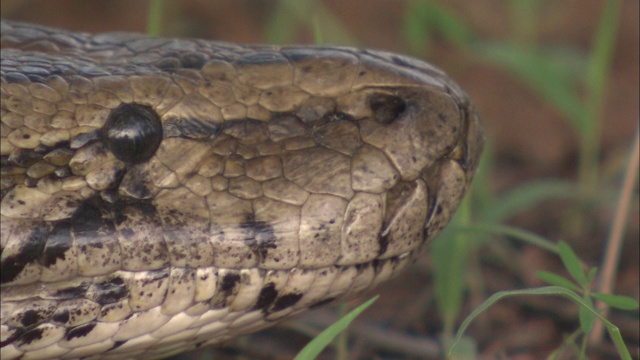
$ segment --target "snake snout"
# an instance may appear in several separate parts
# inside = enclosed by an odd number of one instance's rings
[[[446,94],[434,92],[427,88],[411,87],[401,87],[392,90],[389,94],[375,94],[370,96],[369,101],[374,114],[371,118],[363,120],[360,124],[360,129],[363,141],[383,151],[400,174],[402,180],[409,181],[415,180],[424,169],[429,167],[454,148],[463,129],[463,119],[458,105],[453,98]]]
[[[483,142],[475,109],[456,95],[455,88],[450,92],[434,92],[427,87],[400,87],[387,94],[370,96],[371,108],[377,110],[372,118],[362,121],[360,129],[365,143],[370,144],[381,150],[392,163],[400,178],[386,193],[385,219],[380,234],[379,258],[388,258],[410,252],[434,238],[448,223],[469,186],[479,160]]]

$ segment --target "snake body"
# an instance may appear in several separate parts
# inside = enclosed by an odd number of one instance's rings
[[[156,38],[135,34],[83,34],[3,20],[1,74],[1,323],[2,359],[91,358],[157,358],[251,333],[319,305],[353,298],[395,275],[447,224],[470,183],[481,153],[482,141],[476,113],[467,96],[443,72],[426,63],[393,53],[342,47],[243,46],[206,40]]]

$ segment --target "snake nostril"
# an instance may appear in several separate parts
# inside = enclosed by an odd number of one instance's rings
[[[140,163],[149,159],[156,151],[162,139],[162,125],[157,114],[149,107],[137,104],[123,104],[115,109],[111,112],[106,123],[102,129],[104,140],[111,151],[119,160],[133,164]]]
[[[388,94],[374,94],[369,97],[369,105],[374,113],[374,117],[376,121],[382,124],[389,124],[399,117],[406,109],[406,102],[400,97]]]

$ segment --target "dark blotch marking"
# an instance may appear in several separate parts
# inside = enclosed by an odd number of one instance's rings
[[[118,190],[114,188],[110,189],[107,189],[100,192],[100,195],[101,199],[108,203],[114,203],[118,198]],[[114,183],[113,183],[115,187],[119,183],[121,178],[124,173],[124,171],[120,170],[116,172],[116,179]]]
[[[69,320],[70,315],[68,309],[64,309],[60,310],[60,309],[56,311],[52,317],[52,320],[58,323],[63,324],[67,323]]]
[[[294,305],[302,298],[302,294],[290,293],[292,294],[288,294],[284,295],[276,300],[273,306],[270,310],[272,312],[276,312],[290,307]]]
[[[48,161],[52,158],[57,158],[57,161],[61,161],[57,164],[68,164],[69,161],[73,156],[76,153],[68,147],[71,145],[69,141],[62,140],[57,142],[52,146],[50,147],[44,147],[48,150],[43,154],[43,158]]]
[[[384,264],[384,260],[380,260],[376,259],[374,261],[373,259],[372,265],[374,269],[374,274],[377,275],[379,274],[382,269]]]
[[[67,299],[80,298],[85,296],[89,287],[89,284],[85,284],[75,287],[71,287],[59,290],[53,295],[54,298],[62,300]]]
[[[0,347],[2,347],[2,348],[19,340],[20,338],[24,333],[24,329],[20,328],[17,328],[13,334],[12,334],[2,341],[0,341]]]
[[[219,289],[209,303],[212,308],[223,308],[228,306],[228,305],[233,299],[238,290],[238,287],[241,283],[242,277],[239,273],[234,271],[235,272],[229,272],[219,278],[217,285]]]
[[[126,228],[124,228],[120,230],[120,235],[124,238],[128,240],[132,239],[135,235],[135,233],[132,229]]]
[[[97,294],[95,301],[104,306],[104,305],[116,302],[128,297],[128,291],[122,278],[117,277],[108,281],[100,283],[94,284],[95,290]]]
[[[131,212],[128,208],[135,208],[143,216],[149,221],[152,219],[157,217],[157,211],[154,205],[148,200],[139,200],[135,199],[137,200],[119,201],[113,204],[113,215],[115,224],[120,225],[129,218],[127,214]]]
[[[390,239],[389,235],[385,235],[383,236],[379,236],[379,241],[378,239],[380,250],[379,248],[378,255],[382,255],[383,254],[387,251],[388,245],[391,239]]]
[[[92,131],[85,133],[80,134],[76,136],[70,141],[69,146],[72,149],[77,149],[91,142],[100,138],[100,131],[98,130],[94,130],[96,131]]]
[[[112,347],[109,349],[107,351],[115,349],[121,346],[127,342],[128,341],[124,340],[122,341],[115,341]]]
[[[153,271],[148,271],[148,276],[144,278],[142,282],[143,286],[147,286],[149,284],[156,282],[158,282],[157,285],[159,289],[161,285],[158,281],[168,278],[170,275],[170,268],[165,268],[157,270]]]
[[[265,309],[269,307],[274,301],[278,297],[278,292],[275,288],[275,283],[269,283],[262,288],[257,301],[256,305],[254,309]]]
[[[41,259],[41,264],[46,268],[56,264],[57,260],[65,260],[67,251],[71,248],[72,244],[70,223],[65,221],[57,223],[50,233],[48,240],[44,249],[43,255]]]
[[[33,310],[28,310],[23,313],[23,315],[21,320],[22,326],[27,327],[36,324],[41,320],[41,317],[37,311]]]
[[[42,159],[43,155],[29,149],[19,149],[12,151],[7,160],[9,165],[14,165],[20,167],[28,167],[34,164],[41,159]]]
[[[87,323],[76,327],[67,329],[65,335],[65,339],[69,341],[70,340],[74,338],[78,338],[86,336],[87,334],[91,332],[96,325],[96,322],[92,321],[92,322]]]
[[[245,230],[248,233],[243,242],[259,255],[261,259],[266,258],[269,249],[273,249],[277,248],[274,229],[268,223],[261,221],[256,221],[254,215],[250,213],[247,217],[244,223],[240,224],[240,228]]]
[[[44,224],[38,224],[31,230],[26,240],[16,254],[8,256],[2,259],[0,279],[1,283],[8,283],[16,279],[28,264],[38,261],[42,255],[46,243],[46,239],[49,233],[48,230]]]
[[[51,148],[42,144],[38,144],[34,149],[34,153],[35,152],[44,156],[46,154],[52,150]]]
[[[404,100],[397,96],[386,94],[374,94],[369,97],[369,105],[374,113],[374,117],[376,121],[382,124],[389,124],[399,117],[406,109],[406,104]]]
[[[27,331],[20,336],[18,340],[16,345],[29,344],[35,341],[42,339],[43,333],[43,329],[39,328],[35,328]]]
[[[213,139],[221,132],[221,126],[218,125],[211,122],[202,121],[195,118],[169,118],[164,123],[164,138],[173,137],[179,137],[198,140]]]
[[[223,293],[230,294],[236,285],[240,282],[241,278],[240,274],[236,273],[226,273],[222,280],[221,286],[220,288]]]
[[[83,201],[74,214],[71,219],[71,227],[73,236],[75,239],[75,244],[79,252],[87,252],[93,249],[114,248],[114,243],[118,241],[115,235],[115,226],[111,218],[109,211],[112,205],[105,201],[98,195]]]
[[[109,231],[111,234],[115,229],[112,223],[106,220],[106,213],[103,213],[101,209],[104,209],[107,205],[100,197],[94,197],[88,199],[81,204],[75,212],[71,219],[73,231],[76,235],[79,233],[86,233],[86,237],[92,237],[97,231]]]
[[[112,110],[104,126],[101,130],[101,136],[112,153],[120,160],[132,164],[137,164],[148,160],[155,152],[159,146],[163,136],[162,124],[157,113],[151,107],[138,104],[133,103],[129,104],[124,104]]]

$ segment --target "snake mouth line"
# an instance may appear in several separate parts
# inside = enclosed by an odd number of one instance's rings
[[[73,287],[64,284],[41,290],[34,299],[32,285],[11,288],[2,294],[5,301],[13,300],[10,306],[23,311],[15,311],[7,321],[18,329],[5,339],[3,345],[11,344],[17,348],[28,347],[43,333],[43,324],[47,325],[49,332],[63,331],[61,346],[87,346],[93,343],[111,343],[105,355],[127,352],[129,340],[139,345],[141,340],[149,346],[162,342],[162,348],[174,346],[176,341],[187,347],[213,343],[250,332],[243,326],[250,318],[254,328],[265,327],[311,308],[347,300],[369,291],[377,285],[396,275],[412,261],[417,250],[398,256],[357,265],[341,266],[336,265],[315,269],[269,270],[255,269],[225,269],[210,267],[194,269],[184,268],[161,269],[142,273],[120,271],[106,276],[87,279],[85,283],[74,281]],[[84,297],[85,317],[95,312],[96,319],[82,324],[70,326],[80,314],[74,314],[72,308],[60,306],[50,315],[48,304],[57,301],[69,301]],[[109,322],[122,315],[127,309],[135,310],[135,315],[126,317],[118,333]],[[194,329],[200,329],[187,341],[181,337],[181,333],[192,333]],[[136,328],[139,334],[124,339],[122,333],[129,332]],[[176,327],[170,318],[181,318],[181,326]],[[214,318],[218,326],[206,328]],[[165,352],[155,348],[149,354]],[[148,333],[150,337],[135,339]]]

